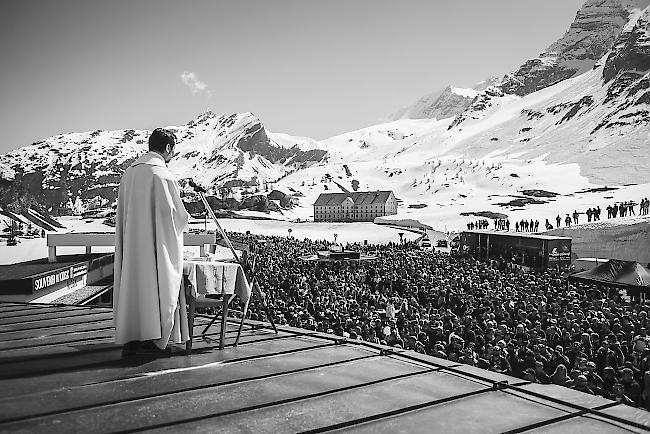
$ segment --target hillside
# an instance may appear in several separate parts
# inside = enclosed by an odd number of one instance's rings
[[[443,104],[421,119],[405,118],[332,137],[321,141],[266,131],[261,120],[250,113],[221,115],[208,112],[182,126],[171,127],[179,137],[178,154],[169,165],[184,187],[190,177],[223,200],[264,193],[274,189],[291,197],[295,207],[270,215],[282,219],[311,219],[314,200],[323,192],[370,190],[393,190],[400,203],[397,219],[414,219],[438,229],[459,230],[486,213],[500,213],[513,220],[544,219],[598,205],[603,208],[609,203],[632,200],[637,203],[650,192],[650,16],[649,0],[588,0],[569,30],[542,58],[555,58],[553,69],[534,68],[521,72],[533,84],[530,92],[505,88],[502,81],[485,83],[485,90],[462,90],[451,86],[427,102]],[[98,131],[58,135],[0,156],[0,191],[5,205],[37,202],[54,214],[113,204],[120,176],[131,161],[145,151],[148,132],[144,130]],[[443,117],[444,93],[473,100],[457,117]],[[576,71],[552,84],[543,71],[569,70],[571,65]],[[193,201],[191,190],[183,188],[188,201]],[[434,106],[422,105],[418,109],[423,113]],[[456,105],[452,97],[446,109]]]
[[[501,82],[487,88],[479,94],[465,111],[457,116],[451,127],[458,126],[466,120],[481,117],[483,112],[493,105],[493,100],[509,95],[525,96],[584,73],[599,65],[603,57],[608,55],[610,50],[620,48],[621,42],[636,25],[639,18],[650,4],[650,0],[587,0],[577,13],[574,21],[564,35],[537,57],[528,60],[516,70],[506,75]]]
[[[129,129],[116,131],[97,131],[57,135],[0,156],[0,200],[2,207],[39,206],[53,214],[66,214],[72,211],[79,213],[89,208],[111,205],[115,200],[119,181],[124,171],[138,156],[147,151],[147,141],[150,131]],[[310,139],[289,140],[286,135],[274,135],[266,131],[259,119],[250,113],[217,116],[210,111],[182,126],[171,128],[179,140],[176,150],[179,154],[169,166],[185,186],[185,179],[193,178],[205,186],[231,188],[239,185],[261,190],[267,182],[274,181],[292,171],[306,167],[325,158],[327,152]]]
[[[484,211],[503,213],[513,220],[552,218],[556,215],[623,200],[639,201],[648,195],[650,178],[650,141],[648,92],[650,61],[647,39],[649,9],[635,15],[595,67],[584,73],[524,96],[509,94],[494,86],[479,94],[468,111],[455,119],[431,120],[402,120],[363,129],[320,142],[331,154],[327,164],[311,167],[308,177],[300,173],[293,174],[282,181],[287,187],[303,190],[307,204],[321,191],[339,191],[339,185],[346,189],[393,189],[401,202],[400,217],[417,219],[438,228],[462,228],[465,223],[477,218],[473,213]],[[308,216],[310,209],[305,209],[302,216]]]
[[[580,257],[593,258],[614,258],[624,260],[635,260],[645,265],[650,264],[650,218],[646,217],[627,218],[625,224],[612,220],[607,220],[558,229],[546,233],[550,235],[566,236],[572,238],[572,251]]]
[[[650,4],[650,0],[587,0],[577,13],[575,19],[565,34],[537,57],[528,60],[515,71],[506,75],[500,87],[504,93],[522,96],[532,93],[588,71],[595,65],[598,60],[610,50],[621,33],[629,23],[634,21],[640,12]]]

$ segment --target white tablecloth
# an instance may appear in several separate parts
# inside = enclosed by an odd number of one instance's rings
[[[196,260],[185,260],[183,264],[183,273],[191,287],[189,293],[194,299],[201,295],[229,295],[234,294],[238,295],[243,302],[249,301],[251,290],[240,264],[236,263]]]

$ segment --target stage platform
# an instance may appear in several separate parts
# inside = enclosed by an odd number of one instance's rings
[[[241,432],[264,433],[349,431],[356,432],[488,433],[493,432],[543,432],[588,433],[646,432],[650,426],[650,413],[566,388],[531,384],[519,379],[406,351],[392,352],[386,348],[297,329],[280,328],[278,335],[260,322],[247,321],[238,347],[232,347],[238,329],[235,320],[228,324],[226,349],[218,351],[218,326],[210,330],[207,341],[199,337],[202,324],[196,323],[193,354],[186,357],[180,345],[173,357],[121,359],[121,348],[113,343],[112,311],[105,308],[2,303],[0,309],[0,432],[92,433],[149,431],[166,432]]]

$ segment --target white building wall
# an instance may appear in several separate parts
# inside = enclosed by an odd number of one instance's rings
[[[393,215],[397,214],[397,202],[392,192],[385,203],[381,204],[369,204],[357,205],[352,201],[347,199],[341,205],[328,205],[314,206],[314,221],[373,221],[377,217],[381,217],[387,215]]]

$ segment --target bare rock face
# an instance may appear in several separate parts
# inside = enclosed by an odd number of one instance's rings
[[[650,5],[650,0],[588,0],[577,13],[576,18],[566,33],[536,58],[530,59],[515,71],[506,75],[498,87],[502,93],[524,96],[550,86],[594,68],[599,60],[611,50],[616,44],[620,44],[619,38],[627,27],[631,28],[639,13]],[[492,96],[485,90],[475,99],[470,106],[455,118],[450,128],[460,125],[466,120],[479,118],[482,111],[491,106],[490,102],[497,94],[491,89]],[[632,52],[611,61],[612,65],[619,64],[637,64],[642,67],[645,63],[640,51]],[[629,38],[643,39],[643,36],[635,36],[630,33]],[[615,75],[615,69],[613,65],[608,76]],[[621,47],[621,51],[629,51],[625,47]]]
[[[473,100],[475,93],[456,93],[451,86],[448,86],[434,98],[430,98],[430,96],[425,97],[417,102],[409,113],[408,118],[415,119],[443,119],[455,116],[463,111]]]
[[[592,134],[602,129],[607,129],[630,126],[647,126],[650,122],[650,5],[637,19],[635,25],[620,35],[613,50],[608,55],[603,70],[603,79],[607,87],[607,94],[605,102],[609,109],[595,128]]]
[[[501,89],[506,93],[523,96],[585,72],[593,67],[598,60],[609,51],[629,20],[631,11],[636,8],[642,9],[650,4],[650,0],[629,1],[625,0],[588,0],[578,12],[574,21],[564,36],[550,46],[537,58],[526,61],[518,70],[505,76]]]
[[[475,97],[471,104],[463,112],[459,114],[449,126],[448,129],[451,129],[459,125],[467,119],[478,119],[487,109],[493,105],[492,102],[493,99],[503,97],[504,93],[499,86],[489,86]]]
[[[410,106],[404,107],[391,116],[392,121],[403,119],[444,119],[456,116],[464,111],[472,102],[479,92],[492,85],[496,84],[501,80],[495,77],[492,77],[484,81],[478,83],[470,88],[459,88],[452,86],[448,86],[442,90],[431,93],[424,96]]]
[[[628,31],[624,31],[617,40],[614,48],[610,53],[607,58],[603,72],[603,78],[606,83],[610,81],[623,71],[632,71],[642,75],[650,70],[650,8],[646,8],[645,10],[637,20],[635,25]]]

